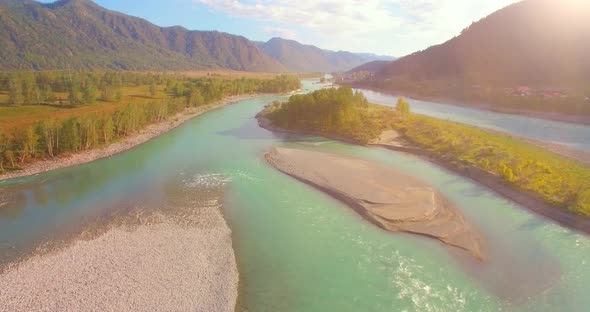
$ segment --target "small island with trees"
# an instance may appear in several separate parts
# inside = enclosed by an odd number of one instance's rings
[[[321,90],[302,96],[293,96],[286,102],[269,105],[258,115],[259,123],[269,130],[319,135],[363,145],[377,145],[418,155],[479,182],[506,197],[543,215],[580,230],[590,231],[590,169],[586,164],[552,153],[532,144],[505,134],[472,126],[411,113],[409,104],[401,97],[395,108],[370,104],[361,92],[354,92],[348,86]],[[384,140],[382,134],[388,132],[396,134]]]

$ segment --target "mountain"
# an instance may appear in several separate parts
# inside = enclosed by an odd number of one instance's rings
[[[62,69],[66,68],[83,69],[164,70],[189,70],[215,68],[226,68],[235,70],[275,72],[285,71],[284,66],[264,53],[253,43],[243,37],[219,32],[205,31],[190,31],[181,27],[159,27],[143,19],[130,16],[108,10],[97,5],[89,0],[64,0],[49,4],[43,4],[28,0],[0,0],[0,69],[6,70],[25,69]]]
[[[371,53],[354,53],[357,55],[364,58],[366,60],[370,62],[375,61],[393,61],[397,59],[397,58],[391,56],[379,55]]]
[[[293,40],[288,40],[280,38],[274,38],[264,43],[256,43],[265,53],[281,63],[290,71],[299,72],[335,72],[346,71],[362,64],[379,59],[390,59],[390,57],[384,57],[371,54],[358,54],[342,51],[334,51],[324,50],[312,45],[305,45]]]
[[[464,86],[571,86],[590,82],[590,31],[590,6],[587,0],[525,0],[504,8],[473,24],[456,37],[444,43],[385,64],[377,73],[376,80],[384,82],[393,83],[398,80],[402,86],[405,82],[452,81]]]
[[[377,61],[372,61],[359,66],[352,69],[347,72],[348,74],[359,72],[365,72],[376,73],[383,69],[383,67],[387,65],[391,61],[381,60],[375,60]]]

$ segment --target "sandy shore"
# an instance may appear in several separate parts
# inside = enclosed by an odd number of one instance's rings
[[[198,108],[188,109],[184,112],[178,114],[168,120],[158,123],[149,125],[136,134],[125,138],[106,147],[77,153],[67,157],[60,157],[50,160],[43,160],[28,164],[21,170],[4,174],[0,174],[0,181],[20,177],[28,176],[38,174],[44,172],[91,162],[102,158],[109,157],[113,155],[130,149],[177,127],[189,120],[204,113],[243,100],[263,96],[263,94],[248,94],[250,95],[231,96],[212,104]]]
[[[346,203],[370,221],[388,231],[397,232],[401,231],[435,238],[445,243],[469,251],[477,258],[483,259],[482,241],[479,235],[466,220],[460,211],[438,192],[430,186],[410,176],[384,166],[364,160],[317,152],[282,148],[275,148],[265,155],[266,160],[274,167],[284,173],[313,186]]]
[[[195,187],[188,182],[182,194],[175,197],[175,201],[161,211],[150,214],[141,213],[127,217],[130,221],[117,221],[100,231],[89,240],[84,235],[63,247],[48,252],[42,250],[31,257],[8,267],[0,275],[0,311],[12,312],[51,311],[192,311],[206,312],[215,311],[225,312],[234,311],[237,298],[239,277],[234,252],[232,248],[231,232],[223,217],[218,199],[203,201],[195,191]]]

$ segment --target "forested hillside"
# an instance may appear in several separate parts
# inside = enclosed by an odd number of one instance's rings
[[[63,0],[47,5],[28,0],[0,0],[0,69],[6,70],[35,69],[98,69],[145,70],[189,70],[211,68],[225,68],[246,71],[278,72],[286,70],[283,66],[265,54],[253,43],[243,37],[218,32],[202,31],[190,31],[181,27],[158,27],[142,19],[107,10],[88,0]]]
[[[586,1],[574,0],[557,1],[551,0],[525,0],[500,10],[468,27],[458,36],[444,43],[389,63],[382,68],[378,75],[379,79],[404,78],[415,81],[430,80],[446,80],[461,81],[462,85],[503,86],[528,85],[533,86],[569,86],[590,81],[590,59],[587,54],[590,49],[590,7]]]
[[[532,114],[537,117],[586,123],[590,122],[590,46],[590,2],[579,0],[524,0],[500,10],[464,29],[460,35],[444,43],[387,63],[375,62],[357,67],[337,80],[344,84],[352,84],[426,99],[451,100],[509,113]]]

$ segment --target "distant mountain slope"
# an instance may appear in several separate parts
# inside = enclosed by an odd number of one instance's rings
[[[356,67],[348,71],[347,73],[351,73],[360,72],[364,71],[372,73],[376,73],[383,69],[383,67],[387,65],[391,61],[381,60],[376,60]]]
[[[265,43],[257,43],[260,48],[267,54],[285,66],[288,70],[296,72],[331,72],[346,71],[365,63],[379,59],[391,57],[384,57],[366,53],[364,54],[358,54],[342,51],[331,51],[321,49],[315,46],[302,44],[296,41],[279,38],[273,38]]]
[[[105,68],[135,70],[184,70],[214,68],[227,68],[236,70],[277,72],[286,70],[280,63],[265,54],[253,43],[243,37],[218,32],[198,31],[190,31],[180,27],[161,28],[142,19],[107,10],[88,0],[64,0],[45,5],[29,0],[0,0],[0,69],[60,69],[69,68],[84,69]]]
[[[473,24],[460,35],[444,43],[402,58],[384,65],[377,75],[377,79],[382,81],[389,80],[423,81],[446,80],[459,81],[464,85],[513,86],[517,85],[552,86],[576,85],[590,80],[590,3],[586,0],[525,0],[502,9]]]
[[[368,61],[392,61],[398,59],[395,57],[383,55],[379,55],[371,53],[353,53],[355,54],[362,57]]]

